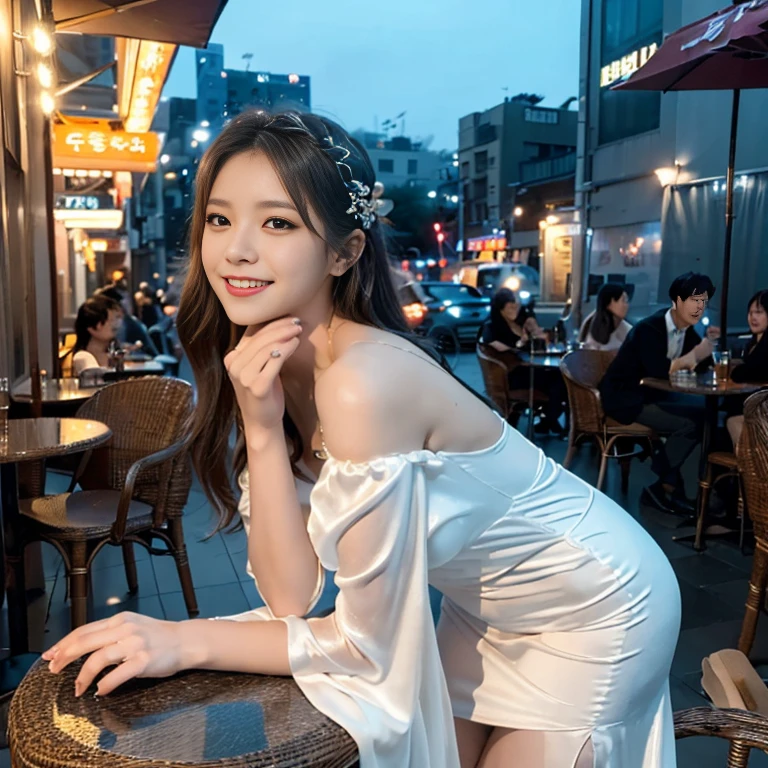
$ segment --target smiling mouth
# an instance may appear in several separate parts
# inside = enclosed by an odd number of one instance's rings
[[[271,281],[244,279],[225,278],[226,282],[231,286],[235,288],[243,289],[265,287],[273,282]]]

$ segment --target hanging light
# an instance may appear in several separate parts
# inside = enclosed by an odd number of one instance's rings
[[[43,114],[48,115],[52,114],[55,109],[55,102],[52,96],[47,91],[43,91],[40,96],[40,104]]]
[[[52,87],[53,83],[53,74],[51,68],[43,63],[39,63],[37,67],[37,74],[39,83],[43,88],[48,89]]]
[[[42,55],[48,55],[51,53],[53,46],[53,42],[51,36],[42,27],[38,26],[33,29],[31,37],[31,43],[36,52]]]

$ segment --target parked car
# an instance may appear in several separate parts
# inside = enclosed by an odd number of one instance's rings
[[[410,329],[418,331],[419,327],[423,325],[428,313],[426,305],[427,298],[419,283],[403,272],[392,268],[392,274],[393,282],[395,286],[403,313]]]
[[[517,293],[522,303],[530,301],[538,302],[540,295],[540,284],[538,272],[528,265],[517,263],[476,261],[472,262],[458,263],[448,274],[444,269],[444,276],[456,283],[468,285],[476,288],[482,296],[491,297],[499,288],[506,287]]]
[[[490,316],[490,299],[471,286],[463,284],[450,282],[424,281],[419,284],[426,297],[425,302],[427,315],[422,326],[429,336],[437,336],[441,330],[447,329],[454,332],[460,344],[474,344],[480,329]]]

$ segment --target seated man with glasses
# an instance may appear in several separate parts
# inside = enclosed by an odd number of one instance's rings
[[[639,322],[628,335],[599,386],[605,414],[623,424],[639,423],[650,427],[665,440],[654,451],[652,468],[659,480],[644,490],[643,501],[669,513],[687,515],[694,514],[694,507],[686,497],[680,468],[699,442],[699,426],[702,420],[700,409],[692,408],[679,397],[641,386],[641,379],[648,377],[667,379],[675,371],[708,367],[715,342],[720,336],[720,328],[710,327],[704,340],[693,328],[699,321],[715,291],[711,278],[703,274],[688,272],[674,279],[669,290],[670,308],[661,310]]]

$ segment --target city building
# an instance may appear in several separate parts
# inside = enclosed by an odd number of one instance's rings
[[[724,238],[724,176],[727,162],[732,95],[728,92],[709,91],[657,93],[610,90],[618,79],[640,67],[660,46],[666,35],[709,14],[721,5],[710,0],[649,0],[629,4],[624,0],[583,0],[580,74],[582,107],[577,166],[577,204],[581,221],[577,278],[574,286],[583,292],[589,273],[634,284],[633,315],[638,317],[667,302],[666,289],[675,275],[690,269],[709,273],[717,284],[721,273]],[[765,200],[768,187],[768,146],[763,137],[764,116],[768,107],[768,94],[758,89],[742,92],[736,166],[735,217],[732,264],[740,279],[731,281],[729,296],[729,329],[745,329],[745,303],[756,288],[768,285],[768,219]],[[718,322],[718,297],[708,308],[712,321]]]
[[[459,120],[459,149],[460,187],[463,194],[463,234],[467,240],[514,230],[514,211],[517,206],[516,197],[521,186],[529,186],[549,179],[572,176],[575,166],[575,154],[578,114],[565,106],[557,109],[539,106],[532,100],[511,98],[488,110],[464,116]],[[501,251],[507,250],[508,243],[503,241]]]
[[[389,137],[384,133],[357,131],[352,134],[366,149],[372,161],[377,180],[382,182],[386,188],[424,186],[433,191],[442,179],[441,171],[451,164],[451,153],[431,151],[419,141],[406,136],[397,136]]]
[[[206,123],[216,133],[226,120],[249,108],[258,108],[270,111],[289,109],[307,111],[311,110],[310,76],[295,74],[276,74],[272,72],[228,69],[224,69],[224,49],[222,45],[210,43],[207,48],[196,50],[197,83],[197,120],[199,124]],[[246,54],[250,64],[251,54]]]

